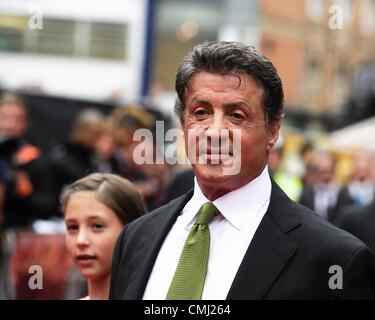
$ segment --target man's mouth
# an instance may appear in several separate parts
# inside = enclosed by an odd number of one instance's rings
[[[207,149],[205,153],[203,150],[202,154],[207,155],[218,155],[227,157],[228,156],[233,156],[233,153],[230,151],[226,151],[228,150],[223,151],[220,149]]]
[[[212,165],[224,164],[231,160],[233,156],[231,152],[222,152],[221,150],[213,149],[209,149],[200,154],[199,160],[198,160],[200,164],[214,164]]]

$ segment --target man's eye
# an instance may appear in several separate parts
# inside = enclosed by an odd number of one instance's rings
[[[206,114],[207,113],[205,109],[199,108],[201,109],[196,109],[194,113],[196,116],[202,116]]]
[[[236,112],[234,113],[231,114],[231,115],[234,119],[239,120],[243,119],[244,118],[243,114]]]

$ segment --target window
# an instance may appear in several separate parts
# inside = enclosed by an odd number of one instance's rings
[[[126,30],[125,26],[121,24],[105,23],[91,23],[90,48],[90,56],[98,58],[117,59],[121,60],[125,59],[125,37]]]
[[[16,29],[0,27],[0,52],[3,51],[10,51],[17,52],[22,51],[22,48],[23,36],[22,32]]]
[[[88,57],[115,60],[122,60],[126,59],[127,27],[125,24],[89,21],[79,21],[64,19],[59,19],[43,18],[43,29],[30,29],[28,26],[28,21],[27,17],[12,16],[0,16],[0,51],[22,52],[29,53],[53,55],[65,56]]]
[[[37,31],[39,34],[38,44],[38,48],[37,52],[45,54],[68,55],[72,55],[74,48],[74,32],[75,22],[70,20],[61,20],[43,19],[43,29]],[[37,30],[33,30],[34,33]]]
[[[23,17],[1,16],[0,14],[0,52],[2,51],[19,52],[23,50],[23,44],[24,38],[23,34],[27,27],[27,19]]]

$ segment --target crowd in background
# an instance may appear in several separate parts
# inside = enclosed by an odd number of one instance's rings
[[[12,94],[4,94],[0,101],[0,218],[1,238],[3,242],[8,231],[30,230],[36,233],[35,222],[42,220],[61,220],[60,200],[66,188],[76,180],[94,172],[113,173],[131,180],[145,200],[149,211],[188,191],[193,185],[194,173],[188,166],[174,166],[167,163],[138,164],[134,159],[133,152],[141,142],[133,139],[134,131],[144,127],[155,133],[155,117],[140,105],[118,106],[110,115],[104,115],[100,110],[88,107],[77,114],[68,139],[59,143],[48,151],[44,152],[25,138],[28,127],[28,112],[27,107],[21,98]],[[292,173],[285,169],[285,150],[282,136],[270,155],[269,168],[272,177],[293,200],[313,209],[323,218],[338,226],[354,233],[375,251],[375,243],[367,216],[375,216],[375,196],[373,160],[369,155],[359,153],[353,157],[354,165],[350,180],[343,184],[335,180],[336,164],[333,154],[315,149],[313,144],[305,143],[300,150],[299,159],[302,169],[300,174]],[[1,252],[0,269],[0,299],[5,296],[8,269],[4,265],[6,253]],[[154,157],[159,150],[153,142],[151,147]]]
[[[13,95],[4,95],[0,103],[0,122],[1,174],[0,178],[1,186],[1,225],[3,229],[30,227],[33,221],[40,218],[45,219],[55,217],[61,217],[60,206],[60,198],[65,188],[74,181],[92,172],[114,173],[127,178],[135,183],[141,194],[145,197],[149,210],[161,204],[163,200],[163,189],[170,170],[166,164],[150,164],[138,165],[132,157],[133,151],[140,141],[133,141],[133,134],[137,129],[142,128],[154,129],[155,121],[152,115],[138,106],[119,107],[108,116],[93,108],[86,108],[77,114],[68,139],[63,141],[44,153],[37,147],[29,143],[24,137],[28,126],[27,119],[27,108],[21,99]]]

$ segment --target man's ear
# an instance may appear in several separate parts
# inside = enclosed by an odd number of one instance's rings
[[[270,137],[269,139],[267,148],[268,152],[271,150],[276,143],[277,140],[279,136],[279,132],[281,124],[281,120],[275,120],[269,127]]]

